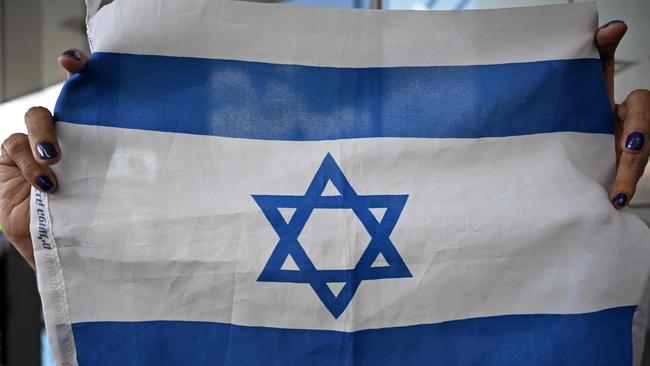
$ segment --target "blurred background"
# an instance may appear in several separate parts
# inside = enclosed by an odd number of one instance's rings
[[[83,0],[0,0],[0,142],[14,132],[25,132],[23,115],[30,106],[41,105],[52,109],[66,75],[56,63],[57,55],[69,48],[77,48],[88,51],[84,26],[85,6]],[[39,301],[34,274],[4,238],[0,234],[0,366],[24,366],[53,365],[44,335]],[[616,98],[621,102],[629,92],[639,88],[650,89],[650,0],[599,0],[600,24],[616,19],[624,20],[630,28],[617,52],[616,71]],[[548,0],[298,0],[284,1],[258,0],[267,3],[285,3],[307,6],[428,10],[451,10],[497,8],[565,3],[574,1]],[[650,168],[647,172],[634,200],[632,208],[646,223],[650,223]],[[650,347],[646,347],[645,366],[650,366]],[[105,5],[113,0],[104,0]]]

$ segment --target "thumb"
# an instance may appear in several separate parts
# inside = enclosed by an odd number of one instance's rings
[[[609,22],[599,28],[596,33],[596,45],[598,49],[600,57],[604,76],[611,104],[614,105],[614,88],[615,52],[617,47],[627,30],[627,26],[623,21],[617,20]]]
[[[88,56],[83,52],[77,49],[70,49],[65,51],[59,56],[57,60],[61,67],[67,71],[68,77],[73,74],[81,72],[85,67],[88,60]]]

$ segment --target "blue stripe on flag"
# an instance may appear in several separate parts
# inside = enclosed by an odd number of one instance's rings
[[[334,331],[285,329],[241,326],[217,323],[177,321],[118,322],[94,322],[72,324],[78,357],[80,366],[125,365],[239,365],[451,365],[555,365],[630,365],[632,360],[631,327],[635,307],[627,306],[585,314],[563,315],[519,315],[499,316],[452,321],[436,324],[367,330],[350,333]]]
[[[612,117],[598,59],[580,59],[492,65],[376,68],[340,68],[285,65],[226,60],[106,53],[94,53],[85,71],[67,81],[57,104],[55,118],[67,122],[147,130],[270,140],[320,140],[377,137],[467,138],[510,136],[569,131],[591,133],[613,133]]]

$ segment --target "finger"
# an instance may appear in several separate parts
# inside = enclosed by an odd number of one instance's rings
[[[83,52],[77,49],[70,49],[63,52],[58,58],[58,62],[67,72],[68,78],[73,74],[81,72],[86,66],[88,60],[88,56]]]
[[[19,133],[10,136],[2,143],[1,150],[2,154],[1,163],[12,163],[18,167],[26,181],[39,190],[45,192],[52,192],[56,190],[56,177],[49,167],[45,165],[38,164],[34,158],[31,151],[27,135]]]
[[[29,144],[31,148],[33,157],[37,163],[48,165],[52,165],[56,163],[60,160],[60,148],[55,133],[52,114],[46,108],[40,107],[31,107],[25,115],[25,121],[28,133]]]
[[[623,121],[623,132],[621,138],[617,142],[621,153],[615,181],[610,192],[610,198],[615,207],[621,208],[628,204],[635,192],[637,184],[645,169],[650,151],[650,143],[647,142],[650,135],[650,90],[638,90],[631,93],[623,104],[618,108],[617,117]]]
[[[622,20],[616,20],[606,23],[597,30],[595,38],[600,57],[604,76],[611,104],[614,105],[614,80],[615,52],[617,47],[627,30],[627,26]]]

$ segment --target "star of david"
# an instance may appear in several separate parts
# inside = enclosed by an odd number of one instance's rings
[[[395,278],[413,277],[391,240],[390,236],[406,203],[408,195],[359,195],[355,191],[332,156],[328,153],[320,165],[304,195],[256,195],[252,196],[280,238],[258,279],[262,282],[277,282],[309,284],[324,305],[335,318],[339,317],[348,306],[362,281]],[[367,231],[371,238],[367,246],[353,269],[318,269],[304,250],[298,238],[314,209],[351,209]],[[329,181],[338,190],[339,195],[322,195]],[[280,208],[294,208],[295,212],[287,222],[281,214]],[[290,255],[299,269],[281,268]],[[379,220],[370,211],[374,208],[386,208],[384,216]],[[343,283],[341,290],[336,295],[327,284]],[[386,265],[374,266],[373,264],[380,254],[385,258]]]

